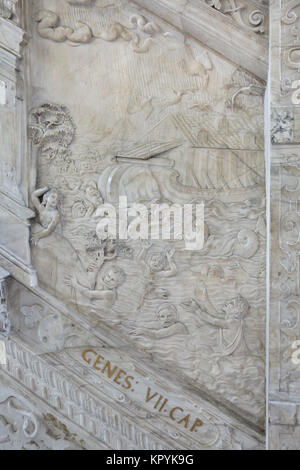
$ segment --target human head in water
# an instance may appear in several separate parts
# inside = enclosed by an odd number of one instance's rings
[[[120,267],[116,266],[108,266],[104,271],[102,276],[102,280],[105,286],[109,289],[114,289],[120,287],[125,281],[126,276],[125,273]]]
[[[159,322],[162,326],[164,328],[166,328],[172,325],[178,321],[178,312],[176,306],[172,304],[163,304],[158,310],[156,314],[156,317]]]
[[[163,271],[165,267],[166,256],[165,253],[161,252],[154,252],[149,255],[147,259],[147,262],[149,266],[151,271],[154,273]]]

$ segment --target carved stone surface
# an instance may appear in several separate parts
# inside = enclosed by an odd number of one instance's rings
[[[0,276],[0,356],[5,357],[0,366],[0,449],[60,449],[169,450],[194,449],[243,450],[300,448],[300,265],[299,261],[300,215],[300,41],[300,0],[87,0],[37,0],[25,2],[0,1],[0,113],[2,152],[0,156],[0,265],[10,273]],[[101,229],[103,221],[121,213],[120,198],[126,198],[130,209],[126,224],[141,230],[142,224],[132,224],[137,203],[148,214],[154,205],[204,205],[203,248],[189,249],[184,236],[169,240],[115,237]],[[167,229],[165,214],[155,214]]]
[[[264,383],[265,241],[263,101],[264,83],[242,69],[232,65],[150,13],[139,9],[131,2],[121,0],[107,6],[102,2],[72,5],[67,2],[34,2],[32,29],[34,35],[30,45],[33,93],[30,117],[30,132],[37,163],[37,182],[31,198],[37,217],[31,234],[33,263],[38,273],[39,286],[85,319],[97,331],[103,322],[127,340],[130,347],[150,352],[155,364],[161,364],[185,378],[196,389],[213,396],[260,427],[264,422]],[[130,204],[143,202],[150,206],[153,202],[185,204],[197,200],[205,201],[205,246],[200,252],[192,253],[184,249],[183,242],[101,240],[97,234],[97,209],[103,202],[117,205],[120,196],[126,196]],[[201,304],[205,305],[211,317],[205,317]],[[65,74],[72,78],[69,84]]]

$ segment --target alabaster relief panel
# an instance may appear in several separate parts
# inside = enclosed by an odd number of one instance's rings
[[[151,353],[154,361],[173,371],[256,424],[264,425],[265,235],[263,106],[264,84],[177,31],[148,12],[138,9],[132,2],[120,1],[73,2],[48,0],[32,2],[32,38],[30,42],[32,89],[30,128],[32,151],[36,157],[38,174],[31,201],[37,217],[32,229],[32,254],[40,285],[92,324],[95,330],[107,324],[134,348]],[[205,244],[201,251],[186,251],[183,242],[100,240],[97,236],[97,209],[102,202],[117,204],[120,196],[127,196],[129,203],[142,202],[150,207],[153,202],[184,203],[205,201]]]

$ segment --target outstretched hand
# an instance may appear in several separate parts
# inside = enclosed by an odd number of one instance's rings
[[[138,337],[138,336],[142,336],[144,334],[144,330],[142,328],[136,327],[137,328],[132,328],[130,331],[130,335]]]
[[[193,299],[185,299],[181,304],[182,308],[187,311],[189,311],[193,313],[195,313],[198,308],[198,306],[195,300]]]

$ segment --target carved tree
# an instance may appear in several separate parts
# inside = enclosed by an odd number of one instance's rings
[[[33,143],[37,146],[39,154],[46,157],[50,160],[61,160],[65,161],[69,154],[68,148],[74,139],[75,133],[75,127],[69,111],[67,107],[60,105],[47,103],[31,111],[31,119],[30,130]]]

